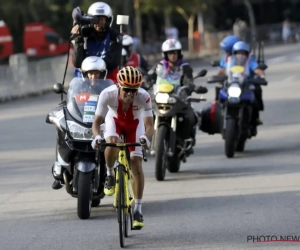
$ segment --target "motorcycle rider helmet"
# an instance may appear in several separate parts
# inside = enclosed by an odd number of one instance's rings
[[[126,50],[128,57],[130,57],[132,49],[133,42],[133,38],[130,36],[125,34],[123,37],[122,44],[124,49]]]
[[[113,20],[113,15],[111,7],[107,4],[103,2],[94,2],[89,8],[87,14],[93,16],[105,16],[107,19],[105,26],[105,29],[107,29],[112,26]]]
[[[138,89],[141,85],[143,81],[143,77],[141,72],[137,69],[131,66],[127,66],[123,68],[117,73],[117,80],[119,87],[124,88]]]
[[[242,41],[238,41],[240,42],[235,43],[232,50],[232,54],[236,54],[236,52],[241,51],[246,52],[247,55],[249,55],[250,51],[250,46],[246,43]]]
[[[182,46],[180,42],[178,40],[174,39],[167,39],[162,45],[162,55],[166,61],[167,59],[168,61],[167,52],[172,51],[178,51],[178,59],[182,59],[183,56],[181,52],[182,48]]]
[[[220,43],[219,45],[221,50],[222,50],[230,54],[232,53],[232,51],[234,44],[238,42],[239,41],[241,40],[237,37],[238,36],[232,35],[225,37]]]
[[[82,73],[85,78],[87,78],[87,73],[90,71],[100,71],[100,79],[106,79],[107,73],[106,65],[105,61],[101,58],[96,56],[91,56],[84,59],[81,66]]]

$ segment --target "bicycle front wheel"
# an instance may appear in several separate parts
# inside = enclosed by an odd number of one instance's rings
[[[125,193],[124,186],[124,167],[123,165],[119,165],[118,168],[118,180],[119,178],[118,185],[119,185],[118,192],[118,212],[119,230],[119,234],[120,244],[121,248],[123,248],[125,243],[126,225],[127,224],[126,217],[127,217],[125,211],[126,207],[125,200],[125,196],[124,191]]]

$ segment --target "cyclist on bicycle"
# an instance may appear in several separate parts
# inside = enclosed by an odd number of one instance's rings
[[[125,132],[127,142],[135,142],[140,139],[144,139],[146,143],[141,145],[145,148],[150,148],[150,138],[152,138],[154,132],[153,121],[152,104],[150,96],[144,89],[140,88],[143,80],[141,72],[138,69],[128,66],[121,69],[117,75],[117,84],[106,89],[100,94],[92,128],[93,130],[94,141],[92,143],[93,148],[97,147],[96,141],[101,142],[100,129],[100,125],[105,118],[106,128],[104,134],[105,139],[107,143],[118,143],[120,135]],[[142,147],[129,147],[130,155],[130,161],[133,177],[133,192],[135,199],[135,205],[133,215],[134,220],[133,227],[144,227],[142,212],[142,199],[144,187],[144,175],[142,167]],[[107,169],[107,176],[104,191],[107,196],[112,196],[115,191],[114,165],[117,158],[118,148],[107,147],[105,150],[105,157]]]

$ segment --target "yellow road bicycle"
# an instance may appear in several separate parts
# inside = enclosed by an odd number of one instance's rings
[[[113,206],[116,208],[118,214],[119,232],[120,245],[122,249],[125,244],[125,237],[128,238],[128,227],[129,225],[128,220],[128,216],[130,219],[131,230],[140,230],[142,227],[133,227],[133,223],[132,204],[134,204],[134,199],[132,189],[132,183],[133,181],[131,173],[130,160],[130,155],[128,147],[135,146],[141,146],[141,143],[125,143],[125,135],[122,135],[124,143],[101,143],[100,145],[103,151],[103,147],[114,147],[119,149],[118,158],[118,164],[116,168],[115,181],[115,190]],[[147,159],[143,148],[143,159],[146,163]],[[99,154],[96,151],[96,160]]]

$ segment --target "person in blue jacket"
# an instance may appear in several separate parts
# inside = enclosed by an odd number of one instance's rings
[[[81,71],[79,70],[83,61],[87,57],[92,56],[96,56],[102,58],[105,62],[108,73],[107,75],[107,79],[110,79],[116,82],[116,76],[120,65],[122,53],[122,35],[116,30],[112,28],[113,19],[113,15],[111,7],[107,4],[103,2],[94,2],[89,8],[87,14],[91,16],[96,16],[98,19],[98,24],[93,24],[93,30],[87,38],[82,36],[80,33],[80,26],[75,22],[71,32],[74,42],[74,51],[72,57],[72,62],[75,68],[78,68],[75,71],[75,76],[81,77]]]
[[[220,61],[219,68],[220,69],[217,75],[222,75],[223,70],[226,68],[226,63],[228,59],[229,56],[231,55],[234,44],[240,40],[237,36],[233,35],[230,35],[226,37],[221,41],[219,46],[222,51],[224,51],[224,53],[223,53]],[[217,102],[219,94],[219,93],[222,88],[222,84],[215,86],[215,99]]]

